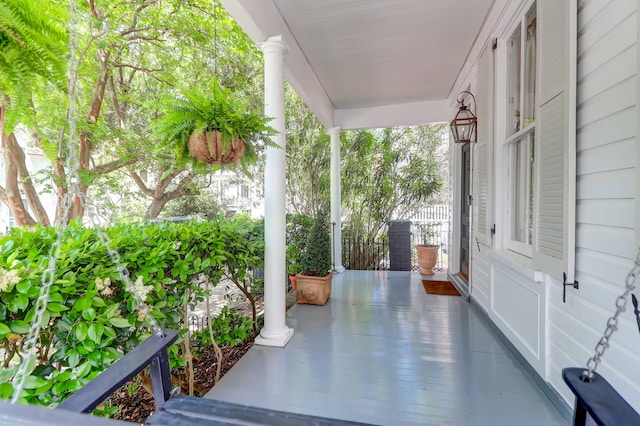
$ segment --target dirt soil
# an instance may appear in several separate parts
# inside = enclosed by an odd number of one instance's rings
[[[109,398],[109,405],[119,407],[119,412],[109,417],[116,419],[139,423],[144,423],[154,410],[154,404],[153,397],[140,384],[140,379],[127,382]],[[213,387],[217,363],[214,349],[203,350],[200,354],[194,356],[194,396],[203,396]],[[223,358],[221,377],[233,367],[236,363],[253,345],[253,340],[233,347],[221,347]],[[173,377],[174,385],[180,384],[182,394],[188,395],[188,382],[186,368],[177,371],[177,377]]]
[[[153,396],[142,387],[141,380],[149,383],[148,376],[141,379],[137,378],[125,384],[109,398],[108,405],[119,407],[119,413],[108,416],[112,418],[137,423],[144,423],[154,410]],[[194,396],[203,396],[213,387],[217,363],[216,355],[213,349],[198,350],[193,346],[194,360]],[[221,370],[221,378],[227,373],[254,344],[253,339],[245,343],[232,347],[221,347],[223,358]],[[174,387],[180,384],[181,394],[188,395],[188,377],[186,367],[176,371],[172,371],[172,381]],[[286,303],[286,310],[290,309],[296,302],[296,292],[292,290],[287,294]],[[248,306],[243,309],[239,309],[240,314],[250,316],[251,311]],[[255,299],[258,306],[263,306],[263,298],[259,297]]]

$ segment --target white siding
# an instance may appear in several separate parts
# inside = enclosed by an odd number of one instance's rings
[[[535,270],[530,259],[510,253],[500,245],[500,234],[494,248],[481,246],[479,251],[474,244],[471,296],[543,378],[573,407],[574,397],[562,380],[561,369],[568,367],[585,365],[615,309],[615,300],[624,291],[624,283],[638,249],[640,206],[640,150],[637,135],[640,127],[637,103],[640,95],[637,78],[639,61],[637,0],[578,0],[578,11],[576,169],[576,249],[575,270],[580,289],[567,288],[566,305],[562,301],[563,287],[558,278]],[[634,317],[629,309],[620,318],[619,327],[598,369],[636,410],[640,410],[640,337]],[[494,30],[501,41],[511,34],[516,17],[507,14]],[[504,178],[499,161],[504,161],[497,148],[493,154],[496,161],[494,190],[501,188],[500,183]],[[505,113],[502,100],[503,92],[496,83],[496,117],[499,123]],[[504,60],[498,56],[497,83],[503,79]],[[493,144],[497,147],[504,138],[498,124]],[[474,188],[474,198],[482,194],[479,185]],[[522,13],[530,3],[522,3],[517,13]],[[503,218],[496,214],[499,233]],[[541,45],[553,48],[552,39]],[[494,206],[498,210],[500,200]]]
[[[635,0],[580,0],[579,4],[577,146],[577,173],[576,278],[580,283],[580,290],[568,290],[566,305],[562,303],[562,285],[548,278],[549,304],[548,380],[569,402],[574,398],[561,380],[561,369],[568,366],[584,366],[615,308],[615,298],[624,291],[624,280],[637,250],[634,230],[637,218],[637,134],[637,21]],[[599,369],[602,373],[636,410],[640,410],[640,338],[633,316],[625,314]]]

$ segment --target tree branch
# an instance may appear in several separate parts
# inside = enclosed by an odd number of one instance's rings
[[[186,195],[190,192],[186,187],[194,178],[196,174],[189,172],[179,183],[177,187],[172,191],[165,194],[164,198],[168,200],[172,200],[179,197]]]
[[[95,166],[91,169],[91,172],[97,174],[106,174],[119,169],[123,167],[131,165],[137,162],[138,159],[136,157],[130,158],[118,159],[111,162],[106,163]]]
[[[132,178],[139,188],[144,194],[149,196],[152,197],[154,196],[154,191],[153,191],[147,187],[138,174],[132,170],[129,170],[129,173]]]

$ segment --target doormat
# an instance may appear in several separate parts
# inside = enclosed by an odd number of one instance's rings
[[[433,280],[422,280],[423,286],[427,294],[445,295],[456,296],[460,296],[460,294],[453,284],[449,281]]]

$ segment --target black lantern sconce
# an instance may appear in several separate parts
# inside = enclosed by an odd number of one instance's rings
[[[474,95],[467,91],[463,91],[458,94],[457,102],[460,104],[459,109],[455,117],[450,124],[455,143],[466,143],[477,142],[477,118],[473,111],[470,110],[467,105],[464,104],[464,94],[468,94],[473,100],[473,109],[476,110],[476,103]]]

